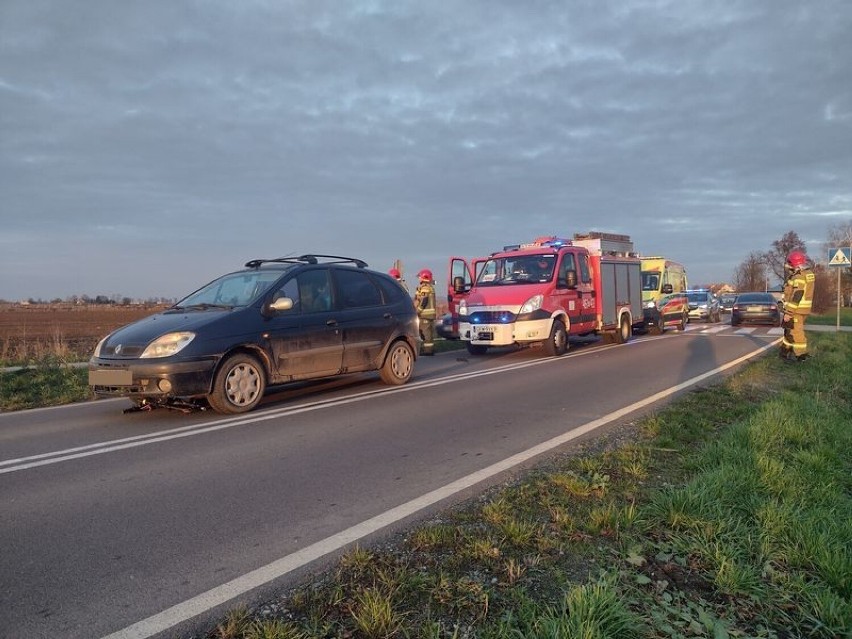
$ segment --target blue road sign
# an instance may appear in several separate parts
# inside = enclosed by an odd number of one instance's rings
[[[833,248],[828,250],[828,265],[830,266],[847,267],[852,265],[852,248]]]

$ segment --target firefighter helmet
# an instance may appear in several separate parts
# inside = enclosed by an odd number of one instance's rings
[[[401,279],[401,275],[400,271],[396,268],[391,268],[388,272],[389,275],[394,278],[398,280],[400,280]]]
[[[803,252],[799,251],[793,251],[788,254],[786,260],[786,264],[795,269],[800,268],[806,264],[807,260],[807,256]]]
[[[431,282],[433,280],[433,276],[431,270],[427,269],[422,269],[418,274],[418,279],[421,281],[427,281]]]

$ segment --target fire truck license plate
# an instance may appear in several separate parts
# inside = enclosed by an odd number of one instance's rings
[[[476,339],[486,341],[493,341],[494,335],[492,331],[488,330],[481,330],[476,333]]]

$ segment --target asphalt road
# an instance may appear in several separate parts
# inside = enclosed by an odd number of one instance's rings
[[[388,388],[374,375],[357,375],[329,382],[293,385],[269,396],[259,409],[245,416],[226,418],[210,412],[187,414],[163,410],[123,415],[127,402],[115,400],[0,415],[0,636],[65,638],[173,636],[187,632],[238,600],[253,601],[316,567],[349,543],[369,541],[498,480],[519,464],[526,465],[566,444],[576,435],[650,409],[691,385],[711,383],[720,368],[756,354],[779,339],[780,330],[697,324],[681,335],[673,331],[659,337],[640,336],[622,346],[606,346],[593,339],[575,343],[562,358],[544,358],[540,349],[502,350],[477,358],[460,351],[419,359],[414,381],[405,387]]]

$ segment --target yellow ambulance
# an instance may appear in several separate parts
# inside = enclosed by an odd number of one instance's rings
[[[674,326],[682,332],[689,320],[688,302],[685,293],[688,288],[686,270],[680,263],[658,256],[641,258],[641,270],[643,317],[643,328],[653,334],[660,334],[668,327]]]

